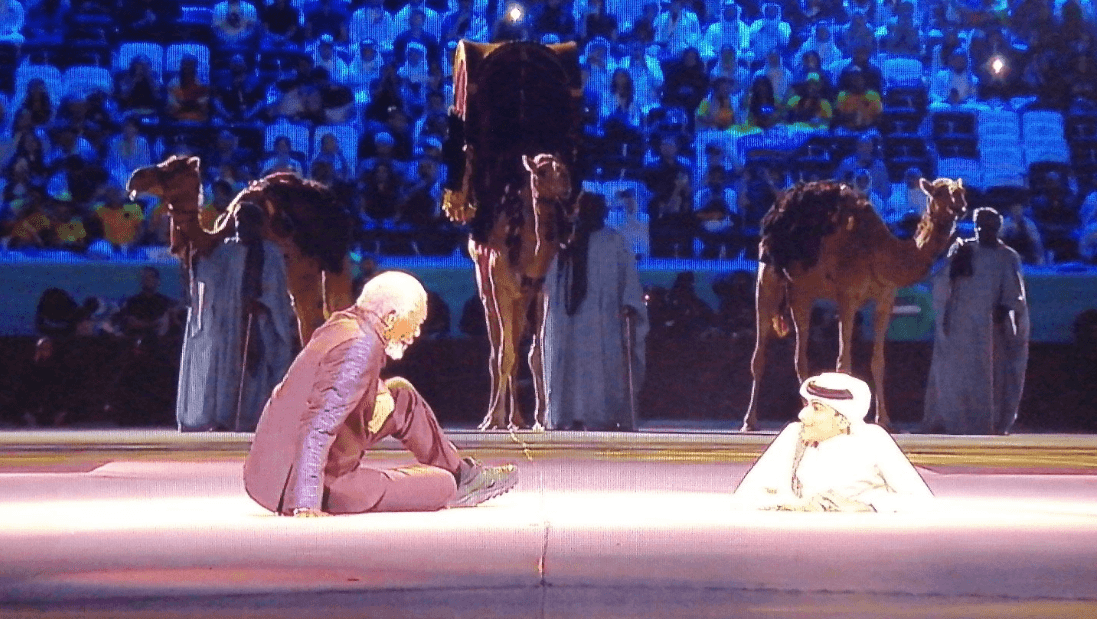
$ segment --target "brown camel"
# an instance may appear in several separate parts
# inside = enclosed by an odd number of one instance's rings
[[[533,158],[522,156],[523,167],[529,172],[529,183],[514,196],[508,196],[502,208],[496,208],[495,220],[485,242],[469,239],[469,252],[476,266],[476,277],[481,299],[485,307],[491,351],[489,366],[492,386],[487,415],[480,425],[481,429],[521,428],[526,426],[517,402],[517,357],[522,342],[527,333],[532,338],[528,359],[534,383],[536,402],[534,428],[543,428],[546,406],[542,354],[544,315],[544,299],[543,284],[552,259],[556,255],[562,235],[559,217],[574,221],[571,178],[567,168],[554,155],[540,154]]]
[[[806,183],[786,192],[763,220],[756,298],[757,338],[751,366],[753,379],[751,399],[741,430],[756,430],[759,387],[765,365],[767,340],[773,330],[784,336],[784,308],[789,309],[796,334],[795,370],[801,381],[808,378],[807,335],[813,303],[820,298],[837,301],[840,327],[840,343],[837,371],[851,373],[851,344],[856,312],[869,301],[875,301],[874,344],[871,368],[876,397],[876,423],[888,429],[890,423],[884,397],[884,343],[897,289],[923,281],[934,262],[951,243],[955,222],[967,206],[962,180],[939,179],[931,183],[922,178],[920,187],[930,198],[913,240],[901,240],[893,236],[869,202],[847,185],[829,181]]]
[[[167,203],[171,221],[171,252],[182,260],[189,276],[195,260],[199,260],[234,233],[231,215],[241,202],[253,202],[267,209],[268,223],[264,235],[282,249],[286,263],[289,291],[297,319],[301,344],[308,343],[312,333],[330,313],[350,306],[353,302],[349,260],[347,254],[350,242],[351,217],[338,203],[330,190],[320,184],[286,173],[273,174],[253,183],[240,192],[210,230],[203,229],[198,219],[201,190],[200,163],[198,157],[171,157],[159,164],[138,169],[129,177],[128,188],[131,194],[144,193],[155,195]]]

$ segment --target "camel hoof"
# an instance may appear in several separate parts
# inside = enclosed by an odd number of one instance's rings
[[[477,429],[481,431],[498,430],[502,430],[507,427],[501,422],[497,422],[489,418],[482,420]]]
[[[545,432],[546,428],[539,422],[538,422],[534,424],[534,425],[531,429],[531,431],[536,432]]]
[[[748,422],[744,422],[739,431],[740,432],[752,432],[758,429],[755,423]]]

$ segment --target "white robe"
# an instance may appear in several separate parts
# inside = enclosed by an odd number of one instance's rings
[[[178,426],[182,430],[201,430],[218,426],[228,429],[235,428],[244,336],[242,286],[247,247],[231,238],[205,258],[199,260],[193,275],[192,299],[188,315],[181,360],[176,408]],[[258,316],[257,334],[261,341],[262,356],[256,369],[245,380],[238,427],[245,431],[254,430],[263,407],[273,389],[282,379],[293,358],[296,324],[288,293],[285,263],[280,249],[273,242],[263,241],[264,255],[260,302],[270,310]]]
[[[547,393],[547,426],[551,429],[569,429],[575,420],[592,429],[631,428],[633,423],[629,395],[623,311],[627,306],[635,311],[631,356],[634,396],[638,396],[644,373],[644,347],[648,328],[647,315],[633,253],[617,230],[604,228],[591,234],[588,251],[588,278],[586,295],[574,315],[567,315],[564,299],[570,282],[554,257],[545,282],[546,302],[544,369]]]
[[[877,425],[856,423],[850,434],[837,435],[814,446],[806,447],[798,466],[794,468],[801,423],[793,422],[782,431],[750,469],[735,491],[734,496],[737,506],[760,509],[807,500],[817,495],[830,493],[844,499],[870,505],[876,512],[893,512],[917,508],[934,495],[888,433]],[[793,491],[794,474],[799,480],[801,488],[799,494]]]

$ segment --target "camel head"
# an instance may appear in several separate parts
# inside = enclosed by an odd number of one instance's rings
[[[200,163],[198,157],[185,157],[173,156],[158,164],[137,169],[131,175],[127,183],[127,189],[132,199],[139,194],[148,194],[157,196],[166,202],[171,214],[188,213],[197,213],[201,199],[201,186]]]
[[[962,179],[953,180],[945,178],[940,178],[930,183],[927,179],[923,178],[919,180],[921,190],[930,198],[928,208],[930,215],[936,223],[953,223],[963,214],[967,207],[966,192],[962,184]]]
[[[532,158],[523,155],[522,160],[524,168],[531,173],[531,187],[538,198],[561,202],[567,201],[570,197],[572,188],[570,174],[567,168],[556,156],[549,154],[539,154]]]

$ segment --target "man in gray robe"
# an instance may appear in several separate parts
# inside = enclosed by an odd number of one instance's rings
[[[296,325],[288,293],[286,269],[281,250],[273,243],[261,237],[265,213],[258,205],[243,203],[234,216],[237,234],[197,263],[193,273],[191,299],[181,360],[176,410],[179,431],[254,431],[265,402],[292,362]]]
[[[587,194],[580,212],[579,230],[572,245],[554,258],[546,279],[546,305],[544,367],[547,395],[546,426],[551,429],[636,430],[636,400],[644,375],[644,348],[648,325],[646,309],[632,250],[617,231],[604,227],[606,208],[605,197]]]
[[[1023,387],[1028,355],[1029,319],[1019,254],[998,239],[1002,218],[994,209],[984,208],[975,210],[976,238],[958,242],[949,253],[947,269],[942,268],[934,277],[935,340],[925,402],[923,431],[954,434],[1007,434],[1016,419]]]

